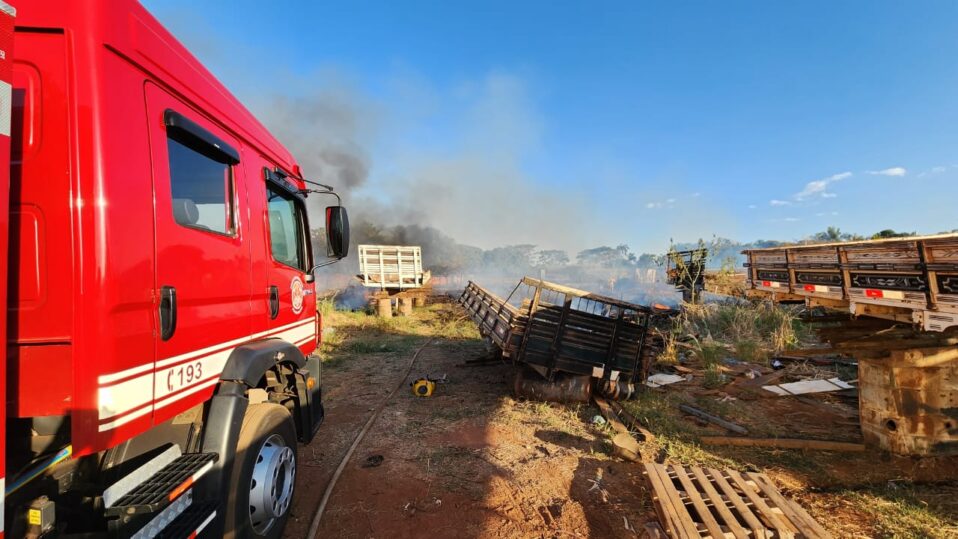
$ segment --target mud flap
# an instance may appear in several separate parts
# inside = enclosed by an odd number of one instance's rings
[[[307,358],[304,367],[296,370],[294,375],[298,402],[296,424],[299,441],[303,443],[308,443],[312,440],[319,428],[324,418],[324,410],[321,397],[321,361],[318,356],[312,355]]]

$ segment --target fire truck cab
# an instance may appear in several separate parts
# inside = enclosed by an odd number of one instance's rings
[[[180,537],[195,536],[279,537],[288,516],[296,477],[297,442],[310,442],[322,420],[320,362],[315,353],[320,336],[306,200],[333,189],[306,181],[292,155],[136,0],[10,0],[0,18],[0,247],[7,275],[5,332],[4,435],[4,528],[11,537]],[[342,259],[348,248],[348,219],[339,204],[326,208],[327,256]]]

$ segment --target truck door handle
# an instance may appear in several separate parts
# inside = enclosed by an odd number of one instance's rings
[[[159,312],[161,331],[161,339],[165,341],[169,340],[175,332],[177,320],[176,291],[174,287],[170,286],[163,286],[161,289],[161,295],[159,307]]]
[[[279,312],[280,303],[279,298],[279,291],[277,286],[274,285],[269,287],[269,304],[270,318],[274,319],[278,316]]]

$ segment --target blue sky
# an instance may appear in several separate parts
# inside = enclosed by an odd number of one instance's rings
[[[262,2],[151,0],[144,4],[297,154],[310,174],[335,183],[339,179],[324,147],[360,157],[364,178],[350,193],[350,210],[393,222],[433,224],[461,241],[486,247],[520,241],[573,250],[603,244],[627,243],[639,251],[664,249],[671,237],[681,242],[715,234],[740,240],[800,238],[833,224],[848,232],[869,233],[885,228],[932,233],[958,227],[953,211],[958,186],[958,2],[481,2],[471,6],[454,2],[276,2],[264,10]]]

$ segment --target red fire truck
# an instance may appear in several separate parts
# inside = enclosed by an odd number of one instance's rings
[[[279,537],[288,515],[296,478],[297,442],[310,442],[322,420],[319,359],[314,355],[320,335],[305,196],[333,189],[304,180],[294,157],[136,0],[10,0],[14,9],[0,1],[0,253],[0,281],[8,308],[0,325],[7,343],[0,383],[5,411],[2,480],[5,494],[2,523],[8,537],[191,537],[196,536]],[[338,204],[326,208],[327,256],[342,259],[349,243],[346,211]]]

